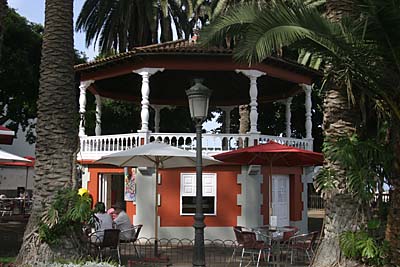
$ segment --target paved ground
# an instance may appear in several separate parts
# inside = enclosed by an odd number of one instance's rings
[[[26,224],[26,220],[19,220],[8,222],[0,221],[0,257],[16,256],[22,241],[23,234]],[[175,253],[170,255],[170,260],[164,263],[142,262],[133,261],[129,262],[127,257],[124,258],[124,265],[129,267],[130,266],[191,266],[191,258],[190,253],[179,251],[179,255],[187,254],[178,259],[174,258]],[[224,256],[212,257],[208,260],[207,267],[234,266],[239,266],[240,255],[237,255],[235,259],[231,260],[230,258],[231,252]],[[309,231],[320,231],[322,224],[324,212],[320,210],[309,211]],[[308,265],[301,260],[293,265],[291,265],[285,261],[275,261],[268,263],[264,262],[259,266],[283,267],[287,266],[296,267],[303,267]],[[253,263],[246,266],[255,266]],[[248,261],[242,265],[245,267]],[[127,253],[133,256],[133,254]]]
[[[17,254],[22,243],[23,234],[25,229],[26,223],[14,222],[9,222],[7,223],[0,223],[0,257],[7,257],[14,256]]]

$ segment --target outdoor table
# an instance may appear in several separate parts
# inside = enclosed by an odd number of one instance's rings
[[[272,251],[278,251],[280,256],[281,254],[281,246],[284,240],[283,241],[283,236],[284,232],[293,231],[293,229],[284,227],[272,227],[268,225],[264,225],[266,226],[263,226],[251,228],[251,230],[255,232],[257,236],[257,239],[262,240],[272,246]]]

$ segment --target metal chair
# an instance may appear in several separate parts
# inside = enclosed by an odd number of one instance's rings
[[[257,267],[259,266],[259,263],[261,258],[261,254],[264,254],[264,259],[266,254],[268,255],[266,259],[268,261],[269,261],[271,253],[271,246],[267,240],[265,241],[257,240],[255,232],[245,231],[238,231],[240,230],[234,228],[235,234],[237,238],[238,243],[241,244],[242,250],[241,258],[239,267],[240,266],[242,266],[244,256],[247,255],[245,254],[250,255],[252,261],[254,256],[257,256]]]
[[[135,244],[138,239],[140,232],[143,226],[144,225],[141,224],[137,225],[132,225],[132,228],[130,229],[121,231],[121,233],[130,232],[132,232],[131,236],[133,236],[130,239],[126,240],[120,240],[121,243],[128,243],[132,244],[135,250],[137,257],[141,257],[140,256],[138,249]]]
[[[236,238],[236,246],[235,246],[230,260],[233,260],[235,256],[236,250],[238,248],[242,249],[244,241],[240,233],[241,233],[244,227],[240,226],[233,226],[233,230]]]
[[[10,201],[8,201],[0,200],[0,215],[3,216],[11,216],[13,213],[14,206],[14,202]]]
[[[120,266],[121,264],[120,246],[120,230],[118,229],[105,229],[103,235],[99,235],[99,232],[103,232],[104,231],[99,231],[92,233],[90,237],[91,243],[93,245],[97,247],[99,256],[101,262],[103,259],[103,252],[109,249],[111,254],[112,249],[117,251],[118,261]]]
[[[301,251],[305,253],[310,263],[314,254],[314,246],[318,235],[317,231],[309,233],[300,235],[296,235],[292,237],[289,238],[288,245],[288,250],[290,250],[291,258],[291,264],[293,264],[293,257],[295,250],[296,252]]]

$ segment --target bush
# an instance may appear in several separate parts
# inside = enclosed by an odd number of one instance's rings
[[[388,242],[378,237],[374,233],[380,226],[379,221],[375,220],[371,220],[362,230],[354,231],[348,231],[341,234],[340,239],[340,247],[344,255],[349,258],[359,261],[368,265],[378,266],[382,266],[388,263],[388,257],[389,247]]]
[[[91,197],[87,194],[79,195],[77,191],[72,189],[64,189],[59,191],[58,191],[54,201],[47,212],[43,217],[39,227],[39,234],[41,239],[48,244],[57,244],[61,237],[73,233],[80,233],[82,230],[83,224],[90,223],[93,213],[91,209]]]

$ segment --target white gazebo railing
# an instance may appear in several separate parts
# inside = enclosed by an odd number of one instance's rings
[[[275,136],[252,134],[213,134],[207,133],[202,135],[202,148],[205,153],[212,154],[233,150],[254,144],[255,139],[259,145],[265,143],[271,140],[283,144],[308,150],[313,150],[313,141],[309,139],[300,139]],[[129,134],[123,134],[96,136],[80,136],[80,151],[77,158],[83,160],[96,159],[108,154],[133,148],[140,145],[140,138],[138,133],[133,133]],[[173,146],[188,150],[196,150],[196,133],[149,133],[149,142],[157,141],[167,143]]]

